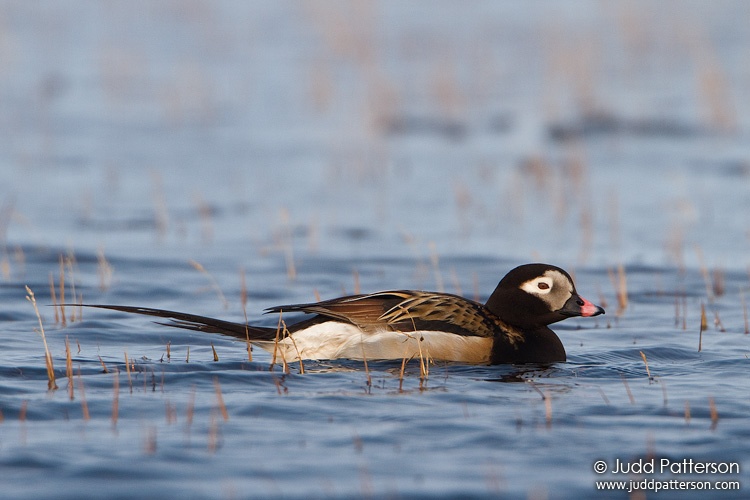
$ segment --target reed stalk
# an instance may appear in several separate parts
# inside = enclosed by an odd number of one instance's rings
[[[66,362],[66,375],[68,379],[68,387],[69,397],[72,402],[74,399],[74,385],[73,372],[72,359],[69,340],[67,335],[65,340]]]
[[[229,308],[229,303],[224,294],[218,282],[201,264],[196,261],[191,259],[189,263],[192,267],[205,276],[208,280],[211,286],[215,291],[222,303],[223,307],[225,310]]]
[[[54,371],[53,361],[47,342],[42,320],[36,301],[34,293],[29,286],[25,286],[27,294],[26,299],[31,302],[38,320],[39,328],[38,332],[42,337],[45,353],[45,361],[48,379],[48,390],[55,390],[58,388]]]

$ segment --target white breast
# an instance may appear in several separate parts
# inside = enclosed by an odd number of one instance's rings
[[[417,357],[421,356],[426,359],[443,360],[471,363],[488,363],[492,346],[492,338],[464,336],[437,331],[398,332],[384,330],[373,333],[365,333],[354,325],[331,321],[319,324],[298,332],[276,343],[267,341],[253,343],[272,354],[276,350],[277,360],[289,362],[307,359],[321,360],[342,358],[359,360],[398,359]]]

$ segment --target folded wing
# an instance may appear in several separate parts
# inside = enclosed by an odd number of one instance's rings
[[[444,331],[466,336],[493,337],[498,330],[505,330],[505,325],[480,304],[456,295],[416,291],[401,290],[399,291],[386,291],[363,295],[354,295],[315,303],[284,305],[267,309],[268,312],[284,313],[291,312],[302,312],[316,314],[326,318],[352,323],[367,333],[380,330],[405,331],[431,330]],[[293,325],[289,331],[295,331]]]

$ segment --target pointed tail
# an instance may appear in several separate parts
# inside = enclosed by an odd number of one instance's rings
[[[87,307],[106,309],[130,313],[160,317],[169,319],[169,322],[155,322],[158,324],[173,327],[210,333],[218,333],[234,337],[243,340],[249,339],[251,341],[274,340],[276,336],[276,329],[272,328],[252,326],[241,323],[230,322],[203,316],[166,310],[142,307],[112,305],[80,304]]]

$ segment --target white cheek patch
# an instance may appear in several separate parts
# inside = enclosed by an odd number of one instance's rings
[[[522,284],[520,288],[526,292],[533,295],[542,296],[550,294],[553,290],[554,280],[551,276],[546,276],[537,277]]]

